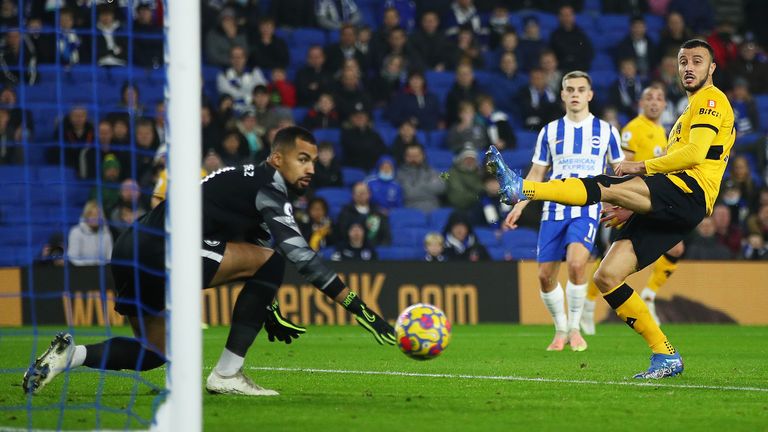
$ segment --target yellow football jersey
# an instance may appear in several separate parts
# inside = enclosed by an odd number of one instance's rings
[[[632,160],[637,161],[642,161],[662,156],[665,152],[667,137],[663,127],[648,118],[642,114],[640,114],[629,122],[622,130],[621,136],[623,149],[635,153]]]
[[[711,214],[713,206],[719,192],[721,182],[735,138],[734,117],[733,110],[725,94],[711,84],[701,89],[690,98],[688,105],[675,124],[669,134],[666,151],[668,155],[645,161],[646,170],[649,174],[660,173],[684,172],[696,180],[704,193],[707,207],[707,214]],[[669,177],[678,187],[687,192],[692,192],[682,179],[675,176]],[[714,139],[711,132],[702,132],[708,130],[714,132]]]

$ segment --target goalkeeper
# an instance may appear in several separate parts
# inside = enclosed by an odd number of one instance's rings
[[[235,303],[230,331],[224,350],[206,382],[206,388],[210,393],[240,394],[257,396],[278,395],[275,391],[260,387],[243,374],[244,357],[262,327],[267,331],[269,339],[289,343],[306,330],[281,316],[275,295],[283,280],[286,259],[296,265],[302,275],[325,294],[344,306],[380,344],[395,345],[394,329],[384,319],[365,305],[320,258],[305,242],[293,217],[289,193],[302,194],[310,184],[317,155],[315,139],[309,131],[299,127],[286,127],[277,133],[267,163],[223,168],[202,179],[203,205],[203,242],[201,252],[203,264],[203,286],[210,287],[235,281],[244,281],[244,285]],[[22,386],[26,392],[38,392],[57,375],[68,368],[83,366],[104,370],[150,370],[165,364],[165,240],[163,236],[166,206],[164,201],[139,221],[136,232],[131,228],[117,239],[112,258],[112,268],[117,294],[115,310],[128,318],[136,338],[115,337],[93,345],[76,345],[69,334],[57,334],[50,347],[25,373]],[[191,286],[190,295],[199,295]],[[138,266],[134,261],[134,251],[138,257]],[[276,248],[268,247],[271,238]]]

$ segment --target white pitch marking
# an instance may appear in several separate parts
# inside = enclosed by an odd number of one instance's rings
[[[720,390],[750,392],[768,392],[768,388],[755,387],[723,386],[684,384],[679,385],[662,383],[655,381],[607,381],[585,380],[575,380],[510,376],[493,376],[457,374],[419,373],[409,372],[387,371],[345,370],[305,368],[265,367],[250,366],[251,370],[318,373],[335,374],[363,375],[400,376],[409,377],[438,378],[507,381],[536,382],[570,384],[603,385],[676,388],[711,390]]]

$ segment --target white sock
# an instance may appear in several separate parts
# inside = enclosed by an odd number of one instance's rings
[[[580,325],[580,321],[585,302],[588,284],[577,285],[568,280],[566,287],[566,295],[569,311],[568,328],[571,330],[578,330]]]
[[[647,287],[645,287],[642,291],[640,295],[643,300],[646,301],[655,302],[656,292],[651,289]]]
[[[244,358],[232,352],[225,348],[222,353],[214,370],[220,375],[224,377],[235,375],[242,367],[244,363]]]
[[[86,347],[83,345],[76,345],[74,350],[73,355],[70,361],[69,367],[72,368],[82,366],[84,362],[86,357],[87,351]]]
[[[564,303],[564,293],[560,284],[558,283],[554,290],[548,293],[540,291],[540,296],[551,315],[557,332],[567,332],[567,318]]]
[[[596,306],[596,302],[593,300],[585,299],[584,302],[583,312],[581,313],[588,313],[594,314],[594,311]]]

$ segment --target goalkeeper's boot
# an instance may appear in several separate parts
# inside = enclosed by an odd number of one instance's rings
[[[653,354],[651,357],[651,363],[648,370],[634,375],[634,378],[641,379],[658,379],[675,376],[675,375],[682,374],[684,367],[682,359],[678,352],[672,355],[660,354]]]
[[[209,375],[206,382],[206,390],[212,394],[230,394],[254,396],[275,396],[280,394],[276,391],[263,388],[255,383],[240,370],[232,376],[223,377],[214,370]]]
[[[590,300],[585,300],[585,301],[580,320],[580,327],[582,332],[587,335],[594,335],[596,331],[594,319],[595,302]]]
[[[546,349],[548,351],[562,351],[564,348],[568,340],[568,336],[567,333],[557,331],[551,343]]]
[[[588,347],[587,343],[580,333],[578,329],[572,329],[569,334],[569,344],[572,351],[578,352],[585,351]]]
[[[40,390],[68,367],[74,354],[75,346],[72,335],[66,333],[58,333],[51,342],[50,346],[29,368],[24,375],[22,385],[25,393],[30,393],[37,394]]]
[[[512,205],[524,199],[526,199],[522,192],[523,180],[518,174],[513,171],[507,166],[498,150],[495,146],[490,145],[486,153],[486,167],[488,172],[495,175],[500,185],[500,189],[499,193],[501,202]]]

